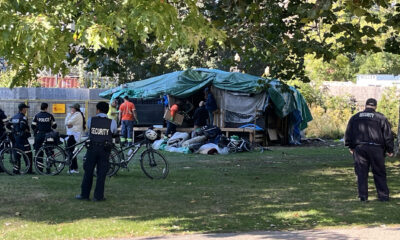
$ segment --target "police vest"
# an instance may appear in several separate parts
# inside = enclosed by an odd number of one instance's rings
[[[112,137],[111,126],[112,120],[105,117],[92,117],[90,125],[89,137],[90,141],[92,141],[98,143],[103,143],[107,141],[111,143],[112,141]]]
[[[52,120],[52,115],[49,113],[45,112],[41,112],[36,115],[37,130],[40,132],[51,132]]]
[[[28,123],[26,118],[23,114],[19,113],[12,117],[10,121],[13,127],[13,133],[17,135],[18,136],[22,136],[24,133]]]

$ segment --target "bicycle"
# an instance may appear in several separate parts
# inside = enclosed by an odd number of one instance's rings
[[[252,143],[246,139],[244,138],[239,138],[238,136],[234,135],[229,138],[224,136],[221,139],[222,142],[225,142],[226,146],[227,148],[228,146],[228,150],[230,153],[243,152],[259,152],[261,153],[265,151],[270,151],[270,149],[266,147],[264,147],[257,143],[253,142]]]
[[[133,159],[137,152],[138,152],[144,145],[146,149],[141,153],[140,158],[140,164],[141,168],[145,175],[151,179],[165,179],[169,172],[169,165],[165,157],[161,153],[156,150],[152,149],[152,141],[145,136],[145,139],[133,145],[124,147],[122,146],[119,147],[115,146],[113,147],[114,151],[112,151],[111,155],[119,160],[117,164],[118,166],[112,174],[106,176],[112,176],[116,174],[120,168],[124,168],[129,171],[128,165]],[[129,152],[127,154],[123,153],[127,151]],[[141,137],[141,135],[137,137]]]
[[[89,139],[84,140],[71,146],[67,146],[66,138],[70,136],[66,135],[61,135],[59,136],[63,141],[63,147],[58,146],[56,139],[50,138],[46,138],[44,144],[37,152],[34,159],[34,165],[37,172],[43,175],[51,175],[53,176],[59,174],[64,169],[65,165],[71,166],[73,159],[78,156],[87,145],[89,143]],[[114,172],[114,168],[118,165],[116,163],[117,159],[110,157],[110,168],[108,174],[112,174]],[[72,156],[68,149],[74,149]]]
[[[239,138],[239,137],[235,135],[228,139],[229,140],[229,144],[228,142],[227,146],[230,153],[243,152],[248,152],[251,150],[251,146],[250,142],[246,139],[242,138]]]
[[[10,175],[21,175],[26,174],[29,170],[31,166],[31,162],[29,158],[23,150],[13,147],[12,140],[13,135],[9,132],[7,132],[0,138],[4,138],[0,145],[0,149],[2,149],[0,153],[0,166],[3,170],[5,172]]]

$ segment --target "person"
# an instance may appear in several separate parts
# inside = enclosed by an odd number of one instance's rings
[[[31,127],[34,133],[34,142],[33,146],[36,153],[44,143],[46,137],[46,133],[48,133],[57,128],[57,124],[53,115],[47,112],[48,107],[48,103],[41,103],[40,107],[41,111],[35,115],[31,125]]]
[[[204,101],[201,101],[199,104],[199,108],[196,109],[193,115],[194,125],[194,130],[192,133],[192,138],[195,137],[200,130],[203,126],[207,125],[207,121],[209,117],[209,115],[207,109],[206,110]]]
[[[84,170],[84,174],[81,186],[81,193],[75,196],[76,199],[81,200],[89,200],[91,190],[93,181],[93,173],[96,166],[97,166],[97,174],[96,185],[93,196],[93,201],[101,201],[105,200],[104,195],[104,188],[107,172],[110,166],[109,164],[109,160],[112,144],[112,134],[116,133],[117,129],[117,124],[114,120],[107,118],[107,113],[109,110],[109,105],[105,102],[99,102],[96,106],[96,116],[89,119],[87,124],[89,131],[89,143],[85,162],[83,166]]]
[[[73,155],[75,148],[70,146],[72,146],[77,143],[80,142],[82,134],[83,134],[85,129],[86,129],[85,118],[83,114],[80,109],[80,106],[77,102],[69,107],[70,108],[70,112],[67,116],[65,120],[66,132],[69,137],[68,137],[67,141],[67,145],[68,149],[67,150],[70,155]],[[72,160],[69,171],[70,174],[77,173],[79,173],[78,168],[77,158],[76,157],[72,159]]]
[[[213,125],[214,121],[214,113],[217,109],[217,106],[216,101],[214,97],[209,88],[205,88],[204,93],[205,91],[206,106],[207,112],[208,110],[209,118],[209,122],[208,120],[209,125]]]
[[[6,132],[5,126],[7,125],[8,121],[7,117],[3,110],[1,108],[0,110],[0,141],[3,141],[5,139],[6,135],[5,136]],[[0,149],[0,151],[3,150],[3,146],[1,144]],[[2,168],[0,166],[0,172],[4,172]]]
[[[345,145],[349,147],[350,153],[353,155],[355,171],[357,177],[358,189],[358,194],[360,201],[365,202],[368,200],[368,175],[370,166],[371,166],[373,175],[379,201],[389,201],[389,190],[387,184],[385,164],[385,151],[389,157],[393,157],[394,141],[390,124],[384,115],[375,111],[377,106],[377,101],[371,98],[366,101],[365,110],[356,114],[349,120],[345,134]]]
[[[29,107],[29,106],[24,103],[20,103],[18,107],[19,112],[11,118],[9,123],[8,128],[11,129],[15,140],[15,147],[25,152],[31,164],[27,174],[33,174],[32,167],[32,156],[31,147],[28,139],[31,135],[27,117],[25,116]],[[14,166],[14,174],[19,174],[20,166]]]
[[[170,111],[170,119],[166,119],[167,121],[167,128],[165,136],[167,137],[171,134],[172,136],[176,131],[176,127],[177,127],[174,123],[175,117],[179,110],[179,105],[182,103],[178,100],[177,99],[176,103],[171,106]]]
[[[129,146],[133,144],[133,127],[134,121],[135,119],[137,123],[139,122],[137,116],[135,105],[131,102],[130,101],[128,96],[124,96],[124,103],[122,103],[119,109],[119,118],[121,121],[121,134],[120,143],[121,145],[125,145],[127,140],[127,145]]]
[[[107,114],[108,118],[112,119],[116,122],[118,123],[118,114],[119,116],[117,105],[118,105],[118,101],[117,99],[113,99],[109,107],[109,110]]]

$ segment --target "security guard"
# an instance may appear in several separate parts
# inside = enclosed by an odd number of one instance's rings
[[[7,123],[8,122],[7,117],[2,109],[0,109],[0,141],[3,141],[5,139],[6,135],[5,136],[6,131],[5,126]],[[3,172],[3,170],[0,166],[0,172]],[[0,146],[0,151],[1,151],[3,146]]]
[[[30,162],[30,167],[28,171],[29,174],[33,174],[32,169],[32,154],[30,145],[28,139],[31,135],[27,117],[25,115],[29,106],[23,103],[22,103],[18,105],[19,113],[18,113],[10,119],[10,121],[7,127],[12,130],[15,140],[15,147],[25,152],[27,155]],[[14,172],[15,174],[19,174],[19,170],[20,166],[14,166]]]
[[[81,186],[81,194],[75,196],[76,199],[83,200],[89,200],[89,197],[93,180],[93,172],[97,164],[97,174],[96,185],[94,193],[93,201],[101,201],[105,200],[104,195],[104,187],[106,175],[109,168],[109,158],[112,145],[112,134],[117,132],[117,123],[113,120],[107,118],[107,113],[109,109],[108,103],[104,102],[100,102],[96,105],[97,111],[97,115],[88,120],[87,124],[89,131],[89,140],[90,140],[85,161],[83,167],[85,171]]]
[[[371,98],[366,101],[365,110],[354,115],[350,120],[347,127],[345,135],[345,145],[349,147],[350,151],[353,155],[354,160],[355,172],[357,176],[358,186],[358,192],[360,201],[365,202],[368,200],[368,175],[370,166],[371,166],[379,201],[389,201],[389,190],[387,184],[385,164],[385,152],[389,157],[393,157],[394,141],[390,124],[384,115],[375,111],[377,106],[377,102],[375,99]]]
[[[48,133],[57,128],[57,124],[55,120],[53,115],[47,112],[48,107],[48,103],[42,103],[40,109],[41,107],[41,112],[35,115],[35,116],[32,122],[31,126],[34,133],[34,144],[33,146],[36,152],[39,150],[45,140],[46,136],[46,133]]]

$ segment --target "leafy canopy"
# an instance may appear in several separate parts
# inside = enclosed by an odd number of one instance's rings
[[[44,0],[0,0],[0,55],[6,59],[12,70],[17,72],[10,86],[22,85],[30,79],[34,78],[38,70],[47,67],[56,72],[66,70],[68,64],[66,60],[76,51],[80,49],[96,52],[101,49],[110,49],[117,50],[121,45],[130,41],[145,44],[150,44],[154,47],[164,49],[176,48],[180,46],[188,46],[196,48],[200,40],[210,41],[218,41],[224,38],[223,32],[216,30],[199,12],[193,0],[178,1],[142,0]],[[177,3],[184,4],[185,8],[183,12],[178,12]]]

